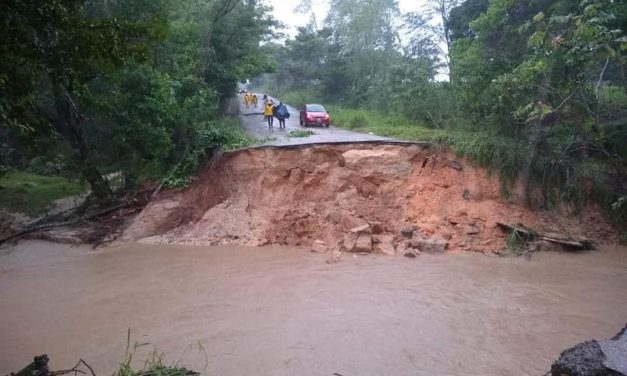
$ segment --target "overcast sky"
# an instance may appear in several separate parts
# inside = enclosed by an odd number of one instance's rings
[[[305,26],[309,20],[309,15],[294,12],[294,8],[300,3],[300,0],[267,0],[265,1],[274,7],[274,17],[286,25],[286,29],[282,31],[294,37],[297,26]],[[425,4],[425,0],[398,0],[399,7],[402,13],[421,10]],[[328,9],[329,0],[312,0],[313,3],[318,25],[321,26]]]
[[[285,24],[285,29],[280,30],[292,37],[297,34],[297,27],[306,25],[310,19],[310,15],[295,12],[294,9],[300,2],[300,0],[264,0],[274,7],[273,13],[276,19]],[[424,10],[426,4],[426,0],[398,0],[399,8],[402,13]],[[329,5],[329,0],[312,0],[318,26],[321,27],[327,13]],[[448,73],[445,67],[434,77],[438,81],[448,80]],[[446,45],[441,41],[440,46],[442,50],[446,50]],[[440,19],[434,19],[433,23],[440,23]],[[404,37],[401,35],[401,42]]]

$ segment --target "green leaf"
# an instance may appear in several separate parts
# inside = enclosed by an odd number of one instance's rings
[[[540,30],[534,33],[529,39],[528,44],[531,47],[536,47],[542,45],[546,35],[546,31]]]

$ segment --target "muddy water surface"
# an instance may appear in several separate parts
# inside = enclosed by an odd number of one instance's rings
[[[54,369],[69,367],[80,357],[94,365],[99,375],[109,375],[124,355],[127,328],[131,328],[135,340],[151,342],[173,362],[193,344],[201,344],[205,351],[187,351],[182,358],[187,366],[204,369],[204,374],[235,375],[469,375],[542,375],[561,350],[585,339],[611,337],[627,320],[627,249],[606,248],[596,253],[577,255],[550,253],[539,254],[531,260],[492,258],[476,254],[422,255],[417,258],[360,256],[334,265],[325,264],[325,257],[297,249],[228,247],[222,248],[130,245],[98,251],[39,242],[28,242],[0,255],[0,375],[16,370],[28,362],[35,353],[48,352]]]

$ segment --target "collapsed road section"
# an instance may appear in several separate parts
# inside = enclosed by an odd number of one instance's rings
[[[525,194],[514,187],[504,199],[498,177],[448,152],[425,143],[374,143],[321,144],[280,147],[264,147],[245,149],[221,154],[202,170],[194,183],[187,190],[166,192],[148,205],[123,234],[122,240],[197,245],[237,244],[259,246],[274,244],[311,247],[319,252],[330,251],[376,252],[386,254],[405,253],[408,248],[437,252],[446,250],[461,251],[497,252],[505,247],[507,233],[499,223],[522,223],[529,228],[545,232],[567,234],[569,238],[584,238],[606,243],[616,241],[615,234],[598,208],[588,207],[577,215],[569,215],[563,210],[533,210],[525,206]]]

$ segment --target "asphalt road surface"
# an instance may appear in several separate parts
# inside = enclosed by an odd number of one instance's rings
[[[286,120],[286,125],[285,129],[279,129],[278,119],[274,118],[274,127],[270,130],[262,114],[263,104],[261,99],[263,94],[257,94],[260,100],[257,107],[246,108],[243,103],[243,99],[241,95],[239,97],[239,112],[242,126],[250,136],[259,140],[261,145],[271,145],[280,146],[319,143],[332,143],[384,141],[402,142],[396,139],[378,136],[367,133],[359,133],[337,128],[332,125],[328,128],[324,127],[304,127],[299,125],[299,111],[295,108],[288,106],[290,114],[290,118]],[[316,134],[305,137],[295,137],[289,133],[297,130],[311,130]],[[270,98],[278,105],[279,100],[275,98]],[[331,114],[331,122],[333,125],[333,114]]]

